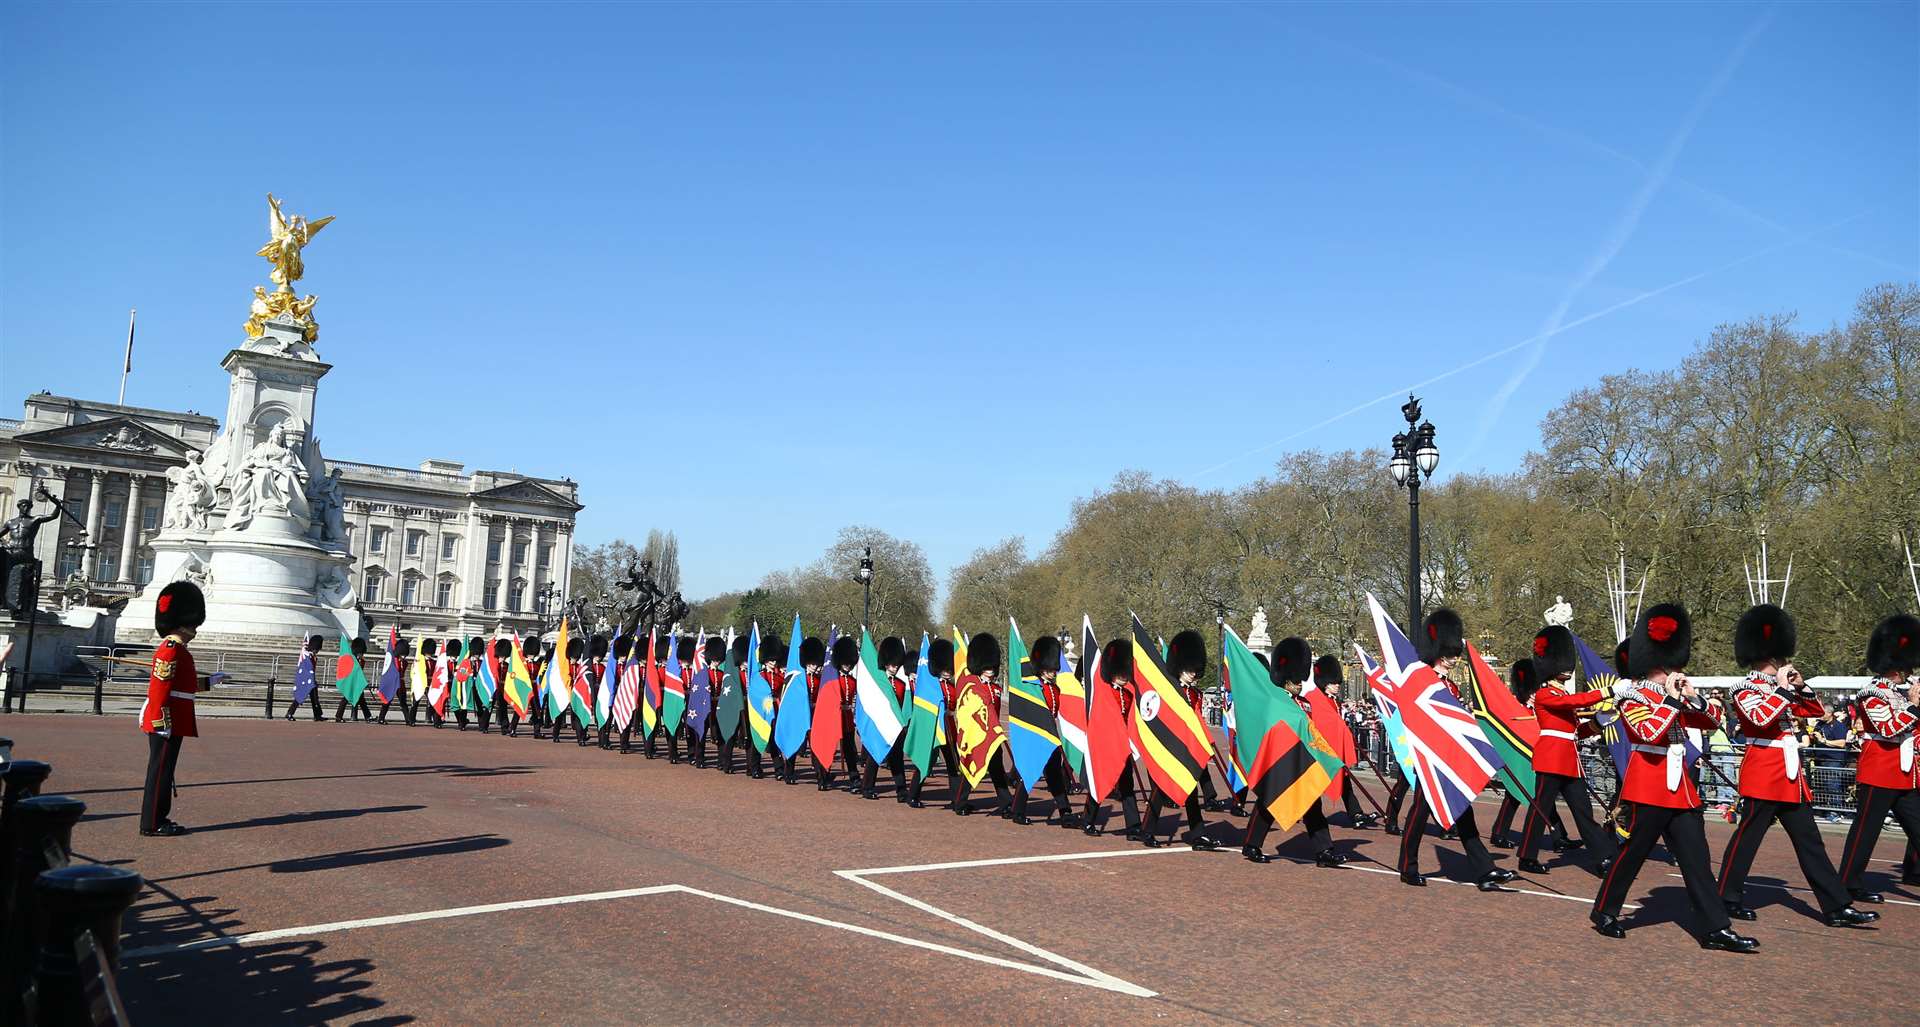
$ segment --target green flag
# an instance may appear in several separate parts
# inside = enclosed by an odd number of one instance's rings
[[[342,634],[339,645],[339,655],[336,666],[336,676],[335,685],[350,706],[357,704],[368,684],[357,657],[352,651],[351,642],[346,635]]]
[[[931,638],[923,631],[909,707],[905,741],[903,751],[907,760],[916,768],[921,779],[927,774],[935,745],[942,740],[944,721],[944,697],[937,678],[930,670],[928,660]]]
[[[745,707],[745,684],[741,667],[734,662],[733,647],[730,641],[727,656],[722,666],[723,675],[719,695],[714,697],[714,711],[719,740],[732,739],[737,734]]]
[[[1271,813],[1279,827],[1291,828],[1318,800],[1344,766],[1338,754],[1313,725],[1306,706],[1273,682],[1267,670],[1229,627],[1224,633],[1223,655],[1233,702],[1236,753],[1259,802]]]

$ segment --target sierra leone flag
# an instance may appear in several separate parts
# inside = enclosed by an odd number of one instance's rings
[[[903,713],[891,683],[879,667],[876,649],[868,631],[862,627],[859,661],[854,670],[855,688],[855,730],[869,759],[882,763],[888,757],[905,729]]]

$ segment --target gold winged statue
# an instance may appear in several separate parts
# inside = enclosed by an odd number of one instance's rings
[[[274,269],[270,277],[279,287],[278,292],[292,293],[291,283],[303,277],[304,267],[300,252],[321,229],[334,220],[334,215],[310,221],[296,214],[290,218],[283,213],[280,203],[272,194],[268,194],[270,209],[269,227],[271,239],[256,254],[269,260]]]

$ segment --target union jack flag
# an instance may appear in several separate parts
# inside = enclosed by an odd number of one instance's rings
[[[1368,679],[1380,704],[1398,718],[1407,752],[1404,762],[1412,764],[1413,778],[1441,827],[1448,830],[1504,764],[1471,711],[1465,708],[1434,669],[1420,660],[1412,643],[1392,622],[1372,594],[1367,596],[1382,652],[1382,673],[1370,673]]]

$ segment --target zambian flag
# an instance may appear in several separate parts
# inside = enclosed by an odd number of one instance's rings
[[[1132,619],[1133,681],[1138,697],[1131,723],[1133,745],[1155,785],[1177,805],[1183,805],[1195,789],[1214,751],[1198,715],[1181,695],[1170,676],[1160,648],[1135,615]]]
[[[1292,827],[1319,799],[1344,766],[1339,755],[1313,725],[1308,710],[1273,682],[1268,671],[1229,627],[1223,632],[1223,663],[1232,682],[1237,755],[1257,799],[1283,829]]]
[[[1468,689],[1468,704],[1505,766],[1496,771],[1510,796],[1524,805],[1532,806],[1538,783],[1532,765],[1532,756],[1539,737],[1538,720],[1533,710],[1519,702],[1470,642],[1466,647],[1472,670],[1472,680]]]

